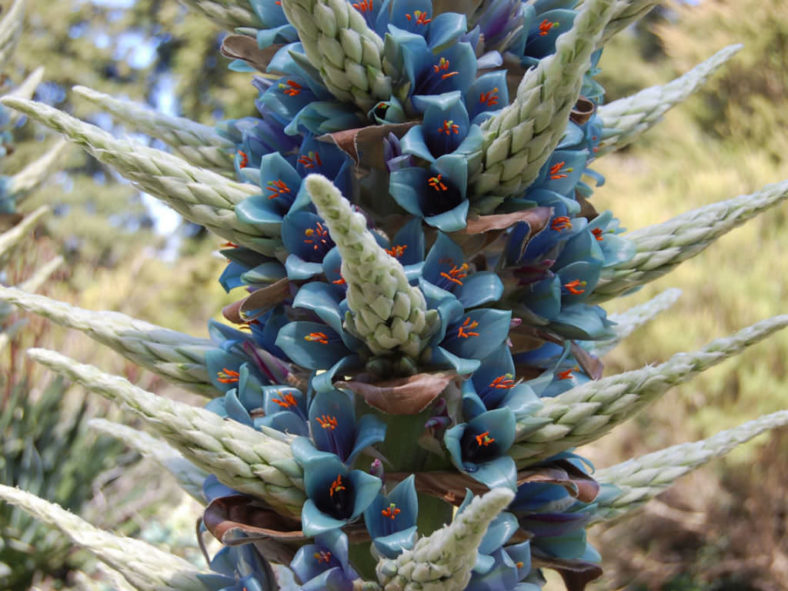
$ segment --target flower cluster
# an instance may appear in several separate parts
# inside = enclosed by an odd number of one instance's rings
[[[244,23],[221,47],[238,71],[255,71],[258,116],[223,123],[215,131],[183,120],[150,115],[149,133],[162,135],[185,159],[124,143],[54,109],[15,99],[3,101],[82,143],[141,187],[228,240],[221,251],[229,261],[219,281],[228,292],[242,287],[245,296],[222,311],[229,324],[211,322],[209,342],[117,316],[94,320],[88,312],[10,291],[2,298],[89,333],[145,367],[212,399],[203,410],[170,402],[55,354],[37,351],[32,356],[107,397],[125,402],[179,451],[165,463],[206,506],[202,524],[227,547],[211,561],[212,573],[194,574],[207,589],[350,589],[537,590],[543,585],[542,568],[557,569],[572,591],[601,575],[600,556],[586,541],[587,525],[622,513],[662,491],[668,479],[642,486],[657,465],[679,476],[752,435],[788,420],[779,412],[720,435],[700,451],[669,450],[603,471],[598,483],[588,462],[570,450],[598,437],[676,384],[788,324],[785,316],[772,319],[660,365],[601,379],[602,365],[596,355],[665,305],[660,299],[628,323],[610,321],[599,302],[636,289],[690,257],[736,223],[788,196],[788,183],[686,214],[664,224],[625,235],[611,212],[597,212],[589,198],[604,179],[589,168],[596,157],[630,141],[668,108],[654,91],[605,105],[596,67],[603,42],[645,13],[652,3],[605,0],[477,0],[460,14],[433,0],[251,0],[235,3],[188,1],[227,24]],[[146,589],[191,576],[182,564],[144,573],[108,561]],[[231,151],[221,175],[194,164],[207,144]],[[684,82],[696,85],[734,52],[722,51]],[[134,122],[116,100],[81,89],[91,100]]]

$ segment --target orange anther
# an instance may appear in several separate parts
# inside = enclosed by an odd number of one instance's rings
[[[558,216],[553,219],[551,223],[551,229],[555,231],[561,231],[565,229],[572,229],[572,224],[570,218],[566,216]]]
[[[437,191],[447,191],[448,187],[442,182],[442,174],[438,174],[437,176],[432,177],[428,179],[428,183],[430,187]]]
[[[480,94],[479,102],[488,106],[494,106],[498,104],[498,98],[497,94],[498,92],[498,88],[494,88],[494,89],[485,93]]]
[[[551,180],[556,180],[568,177],[568,175],[561,172],[565,164],[565,161],[561,161],[551,166],[549,172]],[[570,169],[566,169],[566,172],[573,172],[573,168],[568,168]]]
[[[440,275],[450,281],[458,285],[463,285],[462,279],[466,278],[469,267],[468,263],[464,263],[458,267],[456,265],[451,268],[448,273],[444,272],[441,272]]]
[[[603,230],[599,228],[594,228],[593,230],[592,228],[592,233],[597,241],[602,241],[604,240],[603,235]]]
[[[559,22],[552,22],[545,18],[539,25],[540,36],[544,36],[548,35],[551,29],[555,27],[559,26]]]
[[[273,399],[273,402],[283,408],[297,407],[297,401],[293,395],[294,394],[288,393],[283,395],[279,392],[282,397],[282,400],[278,399]]]
[[[490,445],[495,442],[495,439],[489,436],[489,431],[484,432],[476,436],[475,437],[478,446],[482,447],[486,447]]]
[[[444,133],[447,135],[452,135],[450,133],[459,134],[459,126],[452,121],[454,120],[444,120],[442,125],[437,129],[438,133]]]
[[[324,414],[319,417],[315,417],[320,426],[324,429],[335,430],[338,424],[336,417]]]
[[[249,159],[247,154],[239,149],[238,153],[241,158],[239,164],[239,168],[243,169],[243,168],[247,167],[249,163]]]
[[[342,491],[346,490],[346,486],[342,485],[341,475],[338,475],[336,479],[330,486],[330,496],[334,497],[333,496],[335,492]]]
[[[217,380],[221,383],[238,383],[240,375],[239,372],[225,368],[224,367],[221,371],[217,372]]]
[[[331,552],[327,551],[321,551],[313,553],[313,557],[320,563],[324,562],[329,563],[332,557]]]
[[[425,25],[430,23],[432,19],[428,17],[428,13],[421,11],[417,10],[412,14],[416,18],[415,22],[419,25]],[[412,15],[406,12],[405,16],[408,21],[412,21],[413,19]]]
[[[381,511],[381,514],[386,517],[389,517],[392,521],[402,511],[395,506],[397,504],[391,503],[388,508]]]
[[[573,369],[569,369],[564,371],[559,372],[556,374],[559,380],[564,380],[571,379],[573,376]]]
[[[513,387],[515,383],[514,380],[509,377],[512,374],[505,374],[495,378],[490,384],[489,387],[497,389],[509,389]]]
[[[307,155],[301,156],[298,160],[298,162],[308,169],[316,168],[317,166],[321,166],[322,162],[318,153],[310,151]]]
[[[479,336],[479,333],[472,330],[479,326],[478,321],[471,321],[470,317],[466,317],[466,319],[462,325],[458,329],[458,338],[468,338],[472,336]]]
[[[302,87],[300,84],[292,80],[287,80],[285,84],[280,83],[278,88],[282,89],[283,93],[289,96],[295,96],[301,93]]]
[[[362,13],[367,12],[372,12],[373,8],[373,0],[363,0],[357,3],[353,3],[352,6]]]
[[[571,294],[575,295],[579,295],[584,293],[587,282],[576,279],[563,285]]]
[[[324,345],[328,344],[328,340],[326,334],[322,332],[312,332],[305,336],[304,335],[304,339],[310,342],[317,342]]]
[[[278,179],[274,181],[270,181],[269,180],[267,190],[272,193],[269,195],[269,199],[273,199],[278,197],[287,193],[291,193],[291,190],[286,183],[281,180],[282,179]]]

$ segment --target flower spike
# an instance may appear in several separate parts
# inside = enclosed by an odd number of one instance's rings
[[[606,27],[599,46],[603,46],[615,35],[629,26],[642,18],[656,6],[660,3],[660,0],[617,0],[614,14]]]
[[[662,276],[684,261],[700,253],[716,239],[748,220],[788,198],[788,180],[768,185],[758,192],[715,203],[683,213],[665,222],[633,231],[625,236],[635,244],[636,254],[626,262],[603,270],[600,279],[590,300],[597,304],[630,291]]]
[[[705,440],[677,445],[597,471],[594,476],[602,486],[602,491],[596,500],[597,505],[593,512],[592,523],[614,519],[625,515],[638,508],[673,484],[676,479],[712,460],[726,454],[734,448],[767,431],[788,424],[788,411],[784,410],[763,416],[733,428],[720,432]]]
[[[140,189],[164,201],[190,221],[203,225],[217,234],[235,243],[263,253],[271,253],[280,243],[278,237],[262,236],[257,228],[237,220],[233,206],[259,191],[257,187],[232,181],[217,174],[191,165],[176,156],[132,142],[118,139],[97,127],[83,122],[45,104],[16,98],[5,97],[0,102],[61,133],[82,146],[100,161],[111,166]]]
[[[687,98],[696,91],[720,68],[725,64],[743,47],[739,43],[725,48],[683,75],[664,85],[647,88],[631,96],[620,99],[599,107],[598,114],[602,122],[603,131],[596,155],[598,157],[622,148],[636,140],[640,135],[655,125],[667,111]]]
[[[49,207],[41,205],[38,209],[27,215],[15,226],[0,235],[0,266],[4,266],[7,262],[12,252],[32,231],[35,227],[44,217],[50,213]]]
[[[180,453],[165,442],[157,439],[145,432],[125,425],[104,419],[97,418],[89,421],[89,426],[106,435],[118,439],[144,456],[153,460],[172,474],[181,488],[201,503],[205,503],[205,497],[203,493],[203,484],[209,473],[197,467],[183,457]]]
[[[15,50],[21,35],[24,23],[25,4],[25,0],[15,0],[0,22],[0,68],[5,69],[7,65],[8,60]]]
[[[297,31],[307,57],[320,73],[321,78],[330,92],[341,101],[354,103],[365,113],[380,101],[387,101],[391,96],[391,80],[383,71],[383,41],[367,24],[361,13],[348,0],[282,0],[281,4],[287,18]]]
[[[570,113],[578,98],[584,75],[590,67],[590,59],[605,26],[614,12],[616,0],[586,0],[578,13],[572,29],[557,38],[555,54],[542,60],[537,67],[527,71],[519,85],[514,102],[482,124],[484,139],[481,168],[471,177],[472,199],[480,199],[486,196],[508,197],[519,194],[537,178],[540,170],[558,144],[568,123]]]
[[[638,328],[649,322],[660,313],[673,306],[681,295],[681,289],[671,288],[659,294],[647,302],[633,307],[621,313],[608,315],[608,319],[615,324],[612,329],[615,334],[613,338],[602,341],[588,341],[584,343],[584,347],[595,356],[601,356],[607,353]]]
[[[205,591],[211,588],[203,583],[203,577],[215,577],[210,572],[197,570],[193,565],[181,558],[140,540],[116,535],[98,528],[56,504],[44,500],[32,494],[10,486],[0,485],[0,500],[13,504],[45,523],[58,528],[76,544],[88,550],[101,560],[120,573],[136,589],[143,591]]]
[[[31,99],[40,83],[43,79],[45,70],[43,67],[38,67],[21,83],[11,91],[4,96],[14,97],[24,99]],[[16,111],[10,112],[10,122],[13,126],[21,119],[22,115]]]
[[[409,285],[404,269],[397,259],[389,254],[377,242],[367,226],[364,216],[354,211],[349,203],[329,180],[319,175],[309,175],[305,181],[307,190],[320,215],[325,221],[332,239],[337,246],[342,257],[341,274],[347,284],[347,300],[350,311],[345,320],[349,330],[364,340],[374,354],[386,354],[398,350],[415,359],[426,345],[437,320],[437,312],[427,311],[425,298],[420,289]]]
[[[478,548],[490,523],[503,511],[515,496],[509,489],[495,488],[483,496],[475,498],[462,512],[457,514],[452,523],[417,541],[414,549],[405,551],[394,560],[380,560],[376,570],[384,591],[401,591],[415,589],[426,591],[460,591],[465,589],[476,561]]]
[[[534,416],[549,419],[549,423],[534,430],[531,422],[518,423],[518,440],[511,449],[511,454],[521,466],[533,463],[567,449],[593,441],[659,397],[672,387],[742,351],[788,325],[788,315],[781,315],[759,322],[728,337],[715,340],[696,352],[676,354],[660,366],[650,366],[589,382],[544,401],[544,405]]]
[[[217,476],[220,482],[236,490],[265,500],[271,507],[288,515],[298,517],[304,500],[302,470],[293,458],[289,443],[290,437],[273,429],[261,427],[259,432],[236,421],[227,421],[211,411],[162,398],[133,385],[125,379],[102,372],[94,367],[82,364],[55,352],[42,349],[29,349],[28,354],[31,358],[108,399],[124,403],[144,419],[157,434],[166,440],[196,466]]]
[[[198,338],[136,319],[120,313],[108,311],[89,311],[43,296],[25,292],[19,289],[0,286],[0,301],[11,303],[66,327],[80,330],[95,340],[113,349],[131,361],[190,391],[206,396],[216,396],[216,391],[206,370],[205,353],[217,348],[210,340]]]
[[[236,0],[180,0],[181,3],[201,11],[212,21],[229,30],[233,30],[238,27],[249,27],[260,28],[262,24],[251,7],[248,2],[239,2]]]
[[[221,136],[214,128],[197,123],[187,118],[170,116],[159,112],[144,105],[131,101],[119,99],[84,86],[75,86],[72,90],[98,107],[105,110],[124,123],[129,125],[130,129],[161,140],[173,149],[175,153],[191,164],[231,177],[235,175],[233,160],[235,145],[229,140]]]
[[[26,196],[41,185],[57,167],[59,162],[70,146],[67,141],[60,139],[42,156],[29,164],[10,178],[6,191],[17,204],[23,201]]]

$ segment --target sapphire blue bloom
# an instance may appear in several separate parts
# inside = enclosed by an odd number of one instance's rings
[[[390,558],[394,558],[404,550],[412,548],[416,540],[416,522],[418,514],[418,499],[415,487],[415,476],[411,475],[397,484],[389,494],[379,494],[364,512],[364,519],[366,527],[372,538],[374,546],[381,555]]]
[[[348,465],[352,465],[358,454],[366,448],[385,439],[386,424],[376,416],[371,414],[362,415],[357,421],[355,414],[355,403],[352,394],[337,390],[317,392],[309,407],[309,422],[312,439],[317,449],[335,454],[341,460]]]
[[[246,545],[224,547],[215,555],[210,564],[211,570],[222,575],[224,580],[211,578],[203,581],[207,588],[219,591],[272,591],[278,587],[272,572],[265,559],[251,543]]]
[[[481,365],[473,374],[470,379],[464,381],[462,387],[464,416],[475,416],[485,411],[503,407],[511,409],[517,419],[531,415],[542,406],[537,395],[529,384],[516,379],[514,361],[508,346],[504,344],[482,361]]]
[[[490,488],[506,487],[516,491],[517,471],[514,461],[507,453],[514,441],[516,420],[512,410],[506,407],[481,413],[466,423],[458,424],[446,431],[444,441],[452,462],[458,469]]]
[[[301,589],[305,591],[320,591],[325,589],[331,591],[350,591],[353,587],[353,581],[359,577],[356,571],[350,566],[348,542],[347,535],[339,530],[332,530],[315,536],[314,544],[308,544],[299,548],[290,564],[290,568],[302,584]]]
[[[439,313],[440,325],[430,340],[426,354],[427,362],[438,367],[451,367],[459,374],[470,374],[478,368],[482,359],[486,358],[506,340],[511,319],[511,312],[484,308],[466,311],[461,302],[444,290],[435,287],[423,280],[420,285],[430,307],[436,308]]]
[[[351,470],[334,454],[316,450],[310,441],[304,438],[296,438],[291,445],[295,458],[304,469],[304,485],[308,499],[303,505],[301,517],[303,533],[308,536],[313,536],[340,528],[359,517],[376,497],[382,485],[381,480],[360,470]]]
[[[454,295],[466,309],[482,306],[499,300],[503,293],[503,283],[495,273],[487,271],[475,272],[471,264],[467,262],[461,247],[454,242],[444,233],[438,232],[437,237],[426,258],[422,271],[424,280]]]
[[[468,170],[466,160],[462,155],[449,154],[437,158],[428,168],[414,167],[402,168],[391,173],[389,189],[391,196],[405,211],[424,220],[428,224],[446,232],[458,231],[465,227],[469,204],[466,195]]]

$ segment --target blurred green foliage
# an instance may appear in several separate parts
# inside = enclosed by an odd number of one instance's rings
[[[766,183],[788,178],[788,22],[785,3],[780,0],[705,0],[694,6],[672,3],[663,18],[651,18],[644,34],[622,33],[606,50],[601,63],[608,101],[676,77],[725,46],[740,42],[745,48],[694,97],[668,114],[664,121],[629,148],[600,160],[594,167],[608,179],[595,198],[597,208],[612,208],[630,230],[662,221],[689,208],[751,192]],[[608,574],[596,589],[686,591],[771,590],[788,589],[788,572],[783,564],[788,552],[788,538],[783,534],[788,504],[784,494],[786,439],[776,437],[774,446],[747,445],[714,467],[684,479],[640,516],[596,534]],[[675,307],[633,335],[607,358],[608,374],[663,360],[677,351],[692,350],[714,338],[771,315],[785,312],[788,284],[783,261],[788,244],[787,213],[783,206],[731,232],[702,254],[640,292],[617,303],[617,310],[639,303],[669,287],[681,287],[683,295]],[[676,443],[698,439],[751,418],[786,407],[788,387],[788,335],[778,334],[768,343],[752,349],[669,393],[660,403],[586,450],[599,467]],[[734,499],[751,498],[744,507]]]

